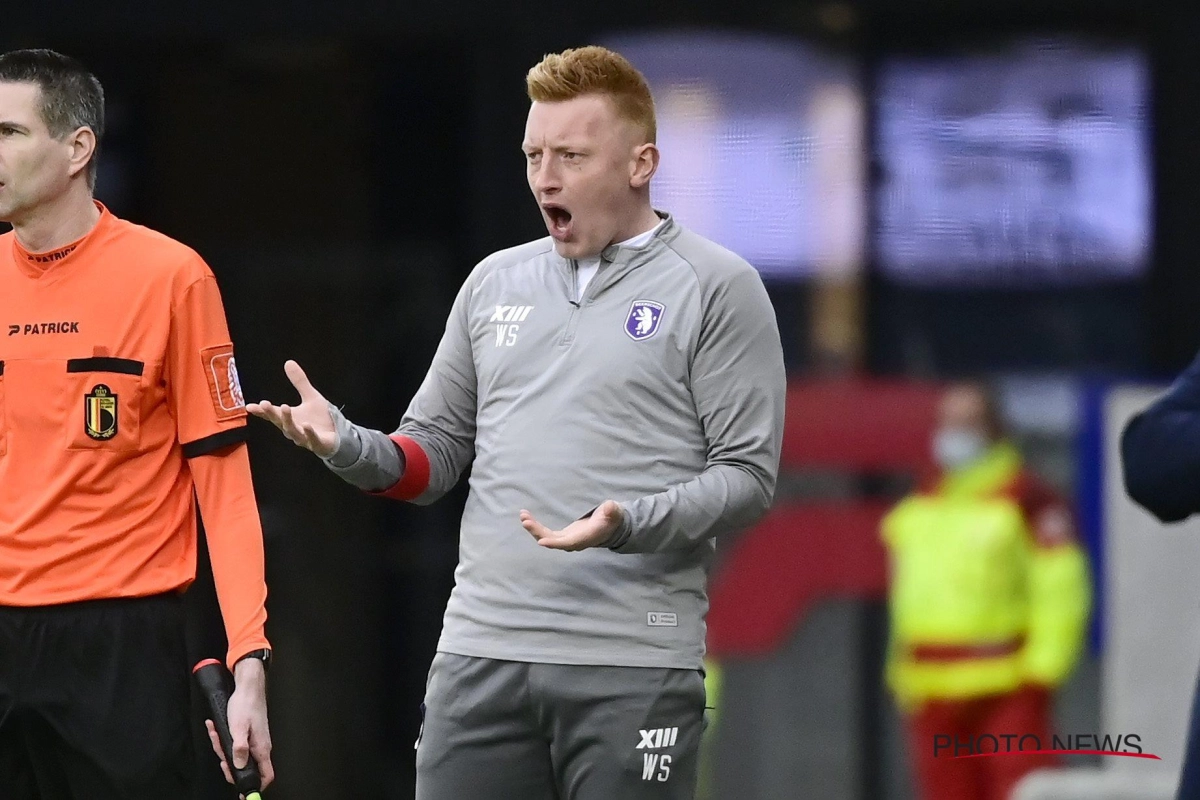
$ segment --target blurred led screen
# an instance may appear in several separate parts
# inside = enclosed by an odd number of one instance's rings
[[[1148,99],[1149,71],[1144,53],[1130,46],[1109,46],[1078,40],[1036,40],[967,55],[888,58],[882,65],[877,88],[877,254],[884,273],[899,281],[927,284],[963,283],[1015,286],[1082,283],[1137,277],[1146,269],[1151,242],[1151,202]]]
[[[853,60],[823,53],[792,40],[756,35],[667,33],[612,36],[602,43],[625,56],[646,75],[655,96],[661,164],[651,186],[654,206],[672,213],[683,225],[741,255],[769,278],[802,278],[817,272],[848,273],[858,269],[862,260],[866,198],[864,175],[864,106]]]

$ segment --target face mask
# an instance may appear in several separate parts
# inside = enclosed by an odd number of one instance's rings
[[[976,430],[951,428],[940,430],[935,434],[933,442],[933,454],[938,464],[947,470],[957,470],[969,465],[984,455],[988,445],[984,436]]]

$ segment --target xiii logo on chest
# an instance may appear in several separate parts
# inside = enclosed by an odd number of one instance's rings
[[[519,323],[524,321],[533,310],[535,306],[519,305],[497,305],[495,311],[488,322],[496,324],[496,334],[495,347],[503,346],[510,347],[514,345],[519,331]]]

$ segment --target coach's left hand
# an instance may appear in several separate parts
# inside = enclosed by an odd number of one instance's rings
[[[523,509],[520,513],[520,519],[523,526],[541,546],[558,550],[576,551],[604,545],[619,528],[623,520],[623,513],[616,501],[608,500],[603,503],[589,516],[574,522],[559,531],[551,530],[537,521],[529,511]]]
[[[264,790],[275,778],[271,757],[272,747],[267,717],[266,684],[265,670],[261,661],[254,659],[244,659],[235,666],[235,689],[228,702],[227,712],[230,731],[233,741],[233,754],[235,765],[240,768],[245,766],[249,756],[253,756],[258,767]],[[208,720],[206,724],[214,750],[221,760],[221,767],[230,783],[234,781],[220,747],[220,742],[212,722]]]

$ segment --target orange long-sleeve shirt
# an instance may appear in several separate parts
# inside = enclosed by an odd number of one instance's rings
[[[266,596],[262,535],[245,446],[246,416],[221,298],[212,272],[194,251],[168,237],[119,219],[101,206],[101,218],[89,235],[52,253],[28,254],[11,233],[0,236],[0,606],[43,606],[90,599],[142,596],[184,589],[196,578],[197,496],[204,516],[218,593],[230,646],[229,663],[252,650],[269,646],[264,634]]]

